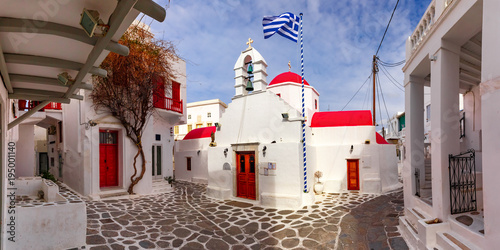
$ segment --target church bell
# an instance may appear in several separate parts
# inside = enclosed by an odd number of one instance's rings
[[[248,67],[247,72],[248,74],[252,74],[253,72],[253,68],[252,64],[249,64]]]
[[[247,83],[246,90],[249,91],[253,91],[254,89],[253,85],[251,80],[249,79]]]

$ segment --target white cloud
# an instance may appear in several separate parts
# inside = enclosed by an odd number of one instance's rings
[[[281,73],[288,70],[287,62],[292,62],[292,71],[299,73],[299,46],[281,37],[272,37],[264,41],[261,26],[262,17],[266,15],[277,15],[287,11],[297,14],[304,12],[304,54],[306,79],[320,92],[320,106],[322,110],[340,110],[347,102],[370,74],[372,57],[378,46],[396,1],[348,0],[269,1],[261,0],[249,1],[227,0],[215,0],[211,1],[171,1],[166,20],[162,23],[152,23],[153,30],[166,39],[174,41],[178,46],[180,54],[189,62],[187,66],[188,82],[188,102],[217,98],[229,103],[234,93],[233,66],[241,51],[246,48],[245,42],[250,37],[255,41],[253,45],[265,58],[268,63],[268,82]],[[409,0],[400,2],[379,54],[380,59],[387,62],[395,62],[403,60],[405,55],[405,40],[413,30],[430,1]],[[404,93],[395,87],[381,72],[380,79],[389,115],[404,110]],[[367,97],[368,87],[372,85],[367,83],[346,109],[369,108]],[[403,84],[403,75],[401,67],[388,69],[390,73],[399,83]],[[382,112],[385,120],[387,115],[381,99]]]

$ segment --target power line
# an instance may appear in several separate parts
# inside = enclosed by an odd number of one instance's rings
[[[386,34],[388,30],[390,24],[392,20],[394,14],[398,5],[399,1],[400,0],[397,0],[397,2],[392,13],[389,21],[385,30],[384,34],[378,47],[377,51],[375,55],[378,55],[378,53],[383,42]]]
[[[388,111],[385,100],[382,89],[381,84],[379,79],[378,78],[379,86],[383,102],[386,110],[387,118],[388,118],[387,121],[388,123],[391,127],[392,131],[396,131],[394,127],[393,128],[393,124],[388,121],[390,121],[390,117]]]
[[[406,60],[398,61],[400,62],[391,63],[385,62],[381,60],[380,59],[379,57],[378,60],[380,63],[381,64],[388,67],[394,67],[402,65],[406,62]]]
[[[342,112],[347,106],[353,99],[361,89],[366,83],[370,78],[372,74],[370,74],[363,84],[360,87],[351,98],[345,105],[341,110]]]
[[[389,81],[399,90],[403,92],[404,92],[404,88],[403,90],[401,87],[405,88],[397,82],[393,82],[396,80],[394,78],[394,81],[390,78],[384,70],[384,68],[380,68],[382,69],[382,71]]]

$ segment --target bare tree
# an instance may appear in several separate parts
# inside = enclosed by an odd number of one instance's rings
[[[143,25],[129,27],[119,42],[130,49],[129,56],[121,56],[111,52],[102,63],[101,68],[107,70],[108,74],[106,78],[94,76],[94,85],[91,97],[96,112],[110,112],[124,127],[126,135],[138,148],[133,163],[134,173],[130,177],[131,183],[128,189],[128,194],[134,194],[133,188],[144,176],[146,169],[146,163],[142,137],[146,124],[155,110],[153,103],[153,95],[164,95],[164,92],[156,91],[160,88],[167,89],[167,85],[171,85],[171,80],[174,76],[173,63],[178,59],[175,48],[170,42],[162,40],[156,40],[151,32]],[[139,171],[137,165],[139,156],[142,163]]]

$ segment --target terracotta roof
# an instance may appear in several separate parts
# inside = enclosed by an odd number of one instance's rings
[[[204,127],[191,130],[182,140],[197,139],[210,137],[212,132],[216,133],[216,127],[214,126],[210,126],[212,127]]]
[[[373,125],[371,111],[367,110],[356,110],[354,111],[339,111],[319,112],[315,112],[312,118],[311,123],[311,127],[332,127],[355,126],[369,126]]]
[[[301,76],[295,73],[291,72],[285,72],[278,75],[272,80],[268,86],[270,86],[286,82],[291,82],[301,84]],[[304,85],[310,86],[306,80],[304,78]]]

